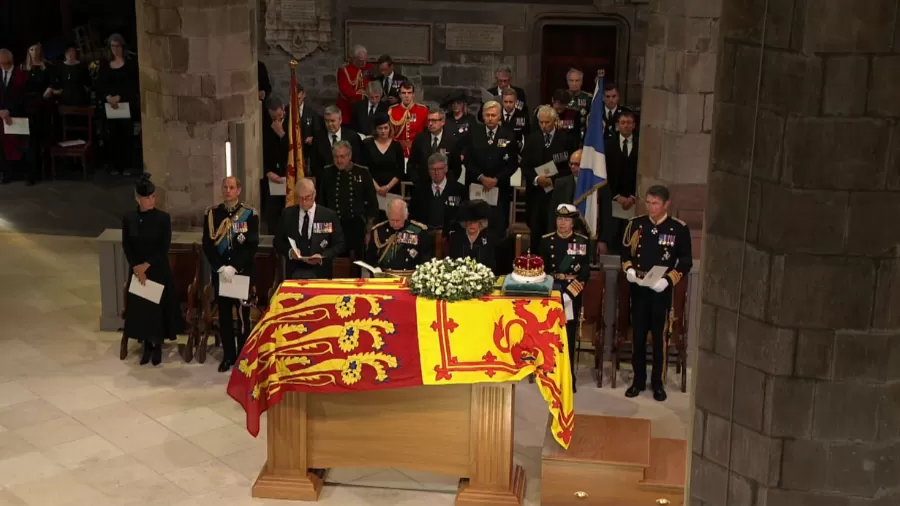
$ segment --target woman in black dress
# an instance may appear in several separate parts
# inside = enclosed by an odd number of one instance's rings
[[[488,218],[490,211],[488,204],[482,200],[465,201],[458,210],[457,218],[461,223],[463,231],[453,230],[448,237],[448,258],[470,258],[492,269],[496,275],[496,261],[495,244],[488,230]]]
[[[168,260],[168,252],[171,240],[171,220],[168,214],[155,208],[155,186],[150,180],[150,174],[144,173],[136,184],[135,190],[138,209],[127,214],[123,219],[123,249],[133,275],[130,281],[144,284],[148,280],[164,285],[164,292],[158,304],[133,294],[126,290],[126,306],[124,332],[126,336],[143,342],[143,351],[140,363],[144,365],[152,360],[153,365],[158,365],[162,358],[162,344],[165,339],[174,339],[177,334],[183,331],[183,322],[174,288],[174,279]]]
[[[105,136],[110,174],[130,175],[129,169],[135,165],[134,121],[137,121],[140,111],[139,84],[137,65],[132,59],[126,57],[125,40],[120,34],[113,34],[109,38],[110,59],[100,63],[96,88],[98,98],[101,102],[100,107],[104,112],[107,104],[114,110],[127,103],[131,117],[120,119],[107,119]]]
[[[86,64],[79,60],[78,49],[73,43],[66,48],[64,63],[58,67],[53,93],[59,97],[60,104],[66,106],[82,107],[89,105],[91,82],[90,72]]]
[[[42,45],[38,43],[29,47],[25,61],[22,66],[23,71],[28,75],[28,112],[30,132],[30,165],[26,185],[33,185],[43,172],[45,155],[49,147],[51,124],[51,117],[53,113],[54,96],[52,87],[56,80],[56,73],[53,65],[44,59]]]
[[[377,113],[373,120],[375,128],[374,136],[363,141],[361,150],[362,164],[368,167],[374,183],[376,192],[380,198],[386,197],[388,193],[400,195],[401,191],[400,183],[404,172],[404,158],[402,146],[391,138],[390,131],[389,116],[385,113]],[[385,211],[379,211],[379,221],[386,219]]]

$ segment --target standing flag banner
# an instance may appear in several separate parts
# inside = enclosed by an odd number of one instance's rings
[[[286,172],[285,203],[286,207],[294,206],[294,190],[297,179],[305,177],[302,134],[301,129],[301,120],[299,116],[300,106],[297,90],[296,70],[297,60],[290,61],[291,71],[288,111],[289,115],[289,152]]]
[[[596,194],[597,190],[607,183],[607,169],[605,157],[603,120],[603,104],[604,70],[599,70],[598,75],[586,132],[580,169],[576,183],[575,204],[585,221],[591,237],[596,239],[598,230],[599,218],[599,203]]]

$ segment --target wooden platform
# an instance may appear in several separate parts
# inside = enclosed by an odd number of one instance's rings
[[[542,506],[549,506],[633,506],[668,504],[674,506],[683,506],[686,463],[686,441],[682,440],[651,438],[649,420],[600,416],[575,415],[575,434],[569,449],[564,451],[548,434],[542,454]]]

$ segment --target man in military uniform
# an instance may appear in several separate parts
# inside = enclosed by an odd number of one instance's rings
[[[635,397],[646,388],[646,341],[648,332],[652,333],[653,357],[651,384],[654,399],[661,402],[667,398],[662,375],[665,358],[665,335],[670,310],[672,305],[673,287],[688,274],[692,266],[691,237],[687,225],[681,220],[668,216],[669,192],[665,186],[654,185],[646,192],[645,201],[649,214],[632,218],[626,228],[621,256],[623,269],[631,286],[631,301],[633,340],[632,362],[635,379],[626,392],[626,397]],[[644,286],[642,282],[647,273],[656,266],[664,266],[667,270],[666,275],[651,286]]]
[[[517,99],[516,91],[512,88],[507,88],[501,92],[502,116],[501,120],[503,125],[511,129],[515,132],[518,148],[520,152],[523,147],[525,138],[530,132],[530,126],[529,117],[527,111],[516,109]]]
[[[347,141],[338,141],[333,148],[333,156],[334,164],[326,167],[324,174],[317,178],[317,202],[322,205],[337,212],[345,237],[346,251],[348,258],[363,259],[365,235],[378,213],[378,203],[373,180],[367,168],[352,162],[352,147]]]
[[[250,307],[246,301],[224,297],[219,294],[220,276],[226,280],[231,280],[234,275],[252,276],[255,255],[259,244],[259,217],[255,209],[239,201],[242,185],[236,177],[226,177],[222,184],[223,203],[206,209],[202,241],[204,253],[210,265],[212,273],[212,283],[216,297],[224,355],[218,371],[227,372],[234,364],[252,328],[250,320]],[[234,330],[233,313],[236,308],[239,319],[239,331],[237,337]]]
[[[402,200],[394,200],[389,206],[387,212],[388,220],[375,225],[372,230],[367,252],[367,262],[374,267],[380,268],[384,272],[400,275],[410,275],[418,265],[428,261],[432,255],[432,236],[427,233],[428,227],[420,222],[409,220],[406,202]]]
[[[587,117],[591,110],[593,95],[582,90],[583,82],[583,72],[574,68],[569,70],[566,77],[570,99],[567,105],[569,109],[577,111],[581,119],[581,137],[583,138],[585,133],[587,122]]]
[[[400,84],[400,103],[391,106],[388,110],[390,121],[392,138],[402,146],[404,151],[404,157],[409,158],[414,138],[420,133],[425,132],[428,116],[428,108],[415,102],[415,87],[411,82],[405,81]]]
[[[582,292],[590,276],[590,241],[585,232],[583,220],[574,205],[562,204],[556,210],[556,231],[543,236],[540,245],[540,252],[543,259],[546,273],[554,277],[554,288],[562,293],[564,306],[566,310],[566,330],[569,356],[572,373],[572,384],[575,389],[575,375],[576,371],[575,354],[578,326],[582,303]]]

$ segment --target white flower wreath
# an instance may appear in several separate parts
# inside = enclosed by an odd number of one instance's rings
[[[444,258],[440,260],[434,259],[418,266],[408,281],[411,292],[415,295],[430,299],[452,301],[468,300],[481,297],[490,293],[493,289],[496,279],[490,268],[469,258],[455,259]]]

